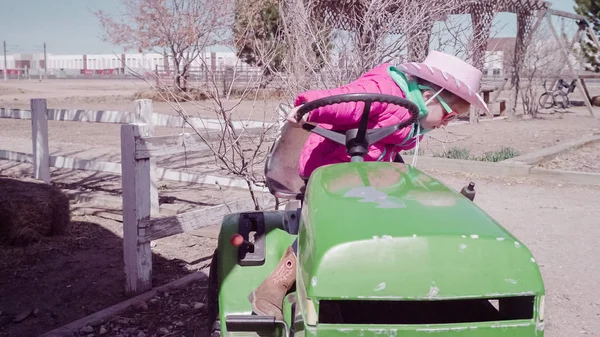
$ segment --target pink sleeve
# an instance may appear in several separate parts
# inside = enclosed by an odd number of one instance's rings
[[[363,102],[348,102],[320,107],[310,112],[307,121],[332,125],[348,125],[358,123],[362,115],[364,104]],[[347,85],[332,89],[326,90],[313,90],[302,93],[297,96],[295,102],[296,106],[322,98],[330,96],[351,93],[375,92],[366,88],[361,82],[365,82],[359,79]],[[374,112],[372,106],[372,113]]]

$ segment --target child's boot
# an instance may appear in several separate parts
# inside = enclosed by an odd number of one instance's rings
[[[296,257],[292,247],[288,247],[275,270],[249,295],[249,299],[252,304],[253,311],[258,315],[267,316],[274,316],[278,319],[283,319],[282,306],[285,295],[295,282],[296,272]]]

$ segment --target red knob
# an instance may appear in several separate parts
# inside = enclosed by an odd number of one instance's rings
[[[236,247],[240,247],[244,242],[245,241],[242,235],[241,235],[237,233],[233,235],[232,236],[230,240],[231,244]]]

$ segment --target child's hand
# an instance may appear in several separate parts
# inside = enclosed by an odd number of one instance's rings
[[[289,123],[294,127],[300,128],[306,121],[307,116],[308,118],[308,114],[304,115],[298,122],[297,118],[297,112],[301,106],[302,105],[295,107],[290,110],[286,118]]]

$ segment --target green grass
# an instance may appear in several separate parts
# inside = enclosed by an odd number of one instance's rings
[[[479,161],[497,162],[509,159],[515,157],[519,155],[519,152],[513,148],[509,147],[504,147],[499,150],[487,152],[483,154],[484,155],[480,157]]]
[[[436,153],[432,155],[435,157],[453,159],[470,160],[492,162],[497,162],[509,159],[518,156],[519,152],[515,149],[510,147],[502,147],[501,149],[493,151],[489,151],[480,156],[472,155],[469,149],[465,148],[453,147],[441,153]]]
[[[453,147],[441,153],[435,154],[432,156],[437,157],[452,159],[459,159],[468,160],[472,158],[472,157],[470,153],[470,149]]]
[[[415,150],[413,149],[408,151],[404,151],[400,154],[407,155],[413,155],[415,154]],[[419,148],[419,155],[421,156],[425,154],[425,151],[423,147]]]

